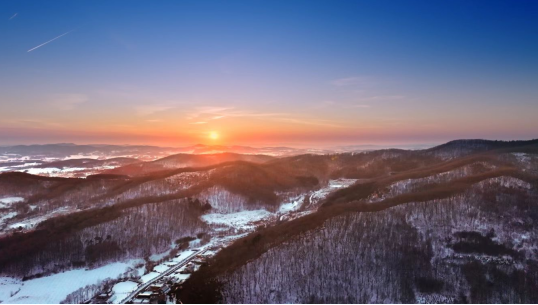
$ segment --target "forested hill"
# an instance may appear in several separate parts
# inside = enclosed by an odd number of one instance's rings
[[[538,301],[538,237],[535,232],[538,221],[538,158],[535,141],[504,143],[458,141],[429,150],[416,152],[396,151],[375,152],[382,159],[391,160],[435,153],[437,161],[427,160],[423,165],[395,172],[382,171],[349,187],[330,194],[315,213],[268,228],[261,229],[220,252],[208,267],[204,267],[188,281],[179,296],[185,302],[262,303],[396,303],[403,302],[466,303],[533,303]]]
[[[533,301],[535,254],[536,188],[538,173],[536,142],[511,142],[484,146],[462,141],[426,150],[386,150],[324,154],[306,154],[283,157],[231,154],[210,154],[199,156],[181,154],[146,162],[126,158],[114,161],[129,163],[122,168],[136,169],[129,173],[98,171],[84,179],[40,176],[17,172],[0,173],[0,274],[17,285],[61,275],[68,271],[87,272],[121,263],[131,267],[112,276],[106,283],[119,281],[119,276],[137,281],[166,268],[166,264],[153,271],[155,260],[160,262],[200,246],[221,249],[208,266],[193,274],[180,294],[180,300],[187,302],[338,302],[351,301],[394,302],[430,300],[457,300],[492,301]],[[510,294],[493,296],[489,299],[476,293],[496,277],[511,279],[497,284]],[[93,286],[76,288],[77,301],[106,288],[98,283]],[[380,269],[393,280],[391,284],[370,282]],[[399,271],[380,266],[411,266],[412,271]],[[341,298],[332,298],[327,289],[338,291]],[[476,279],[469,270],[483,270]],[[302,262],[289,253],[301,253]],[[139,165],[148,171],[136,172]],[[63,166],[70,161],[61,161],[56,166]],[[343,272],[347,267],[357,273]],[[248,283],[260,283],[255,288]],[[426,283],[438,283],[432,288]]]

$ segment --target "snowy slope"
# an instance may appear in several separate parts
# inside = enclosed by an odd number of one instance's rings
[[[59,303],[66,298],[67,295],[76,290],[85,286],[98,283],[108,278],[116,278],[141,261],[139,260],[131,260],[126,262],[119,262],[113,263],[91,270],[77,269],[40,278],[22,281],[11,278],[1,278],[0,283],[7,283],[0,296],[3,303],[19,304],[38,303]],[[8,296],[8,292],[16,291],[16,289],[21,289],[12,296]],[[4,284],[0,287],[4,288]]]

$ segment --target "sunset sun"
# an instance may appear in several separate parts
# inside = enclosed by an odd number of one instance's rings
[[[209,134],[209,138],[213,140],[217,140],[219,138],[219,134],[218,133],[213,131],[214,132],[210,132]]]

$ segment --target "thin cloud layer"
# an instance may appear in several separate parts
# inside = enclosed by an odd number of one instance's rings
[[[331,82],[334,86],[340,87],[349,86],[357,86],[368,87],[372,86],[376,83],[371,77],[363,76],[354,76],[352,77],[348,77],[344,78],[336,79]]]
[[[58,94],[54,96],[53,96],[52,100],[50,103],[50,105],[59,110],[71,110],[75,108],[77,106],[88,101],[88,97],[86,95],[82,94]]]
[[[139,105],[134,107],[135,113],[139,116],[146,116],[172,109],[176,107],[175,105],[160,105],[156,104],[158,105]]]

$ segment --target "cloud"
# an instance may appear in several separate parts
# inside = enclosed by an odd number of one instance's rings
[[[202,107],[197,107],[187,115],[187,119],[193,119],[198,118],[202,116],[209,116],[221,118],[225,117],[224,112],[235,109],[233,108],[235,107],[221,107],[209,106],[206,106]]]
[[[168,110],[177,107],[174,105],[161,105],[158,104],[154,105],[139,105],[134,107],[135,111],[136,112],[138,116],[147,116],[156,113]]]
[[[376,96],[373,96],[361,98],[358,100],[365,101],[370,101],[387,100],[398,100],[406,98],[404,97],[406,96],[398,95],[380,95]]]
[[[363,76],[353,76],[355,77],[351,77],[336,79],[330,82],[335,86],[341,87],[346,86],[363,86],[367,87],[372,86],[376,83],[375,82],[371,77]]]
[[[372,96],[355,99],[356,104],[351,104],[347,102],[343,102],[325,101],[319,104],[314,106],[313,108],[317,109],[329,107],[352,108],[369,108],[373,107],[367,102],[398,100],[405,99],[405,96],[399,95],[378,95],[376,96]]]
[[[207,124],[214,120],[225,118],[264,118],[270,120],[296,124],[317,126],[332,127],[343,127],[328,120],[308,119],[298,118],[296,114],[272,112],[259,112],[243,110],[240,110],[233,107],[218,107],[209,106],[205,107],[197,107],[186,117],[190,120],[199,119],[194,122],[190,123],[194,125]]]
[[[192,112],[187,115],[187,119],[189,120],[202,118],[205,121],[212,120],[216,120],[228,117],[270,117],[288,115],[285,113],[271,113],[257,112],[247,111],[235,109],[235,107],[222,107],[206,106],[204,107],[199,107],[195,108]]]
[[[30,52],[35,50],[47,44],[64,36],[74,31],[72,30],[73,31],[69,31],[50,40],[35,47],[28,50],[27,52]]]
[[[333,106],[337,104],[335,101],[329,100],[325,100],[327,101],[321,101],[321,102],[314,105],[313,106],[312,108],[316,109],[320,109],[329,107]]]
[[[349,105],[348,108],[368,108],[372,107],[370,105],[362,104],[356,104],[354,105]]]
[[[53,96],[52,100],[50,103],[50,105],[60,110],[70,110],[74,108],[78,105],[79,105],[88,101],[88,97],[86,95],[80,94],[58,94],[54,96]]]
[[[15,13],[15,14],[11,16],[8,20],[11,20],[18,16],[18,13]]]
[[[51,122],[44,120],[37,119],[31,118],[22,118],[20,119],[10,119],[0,120],[0,125],[4,124],[10,126],[29,128],[51,128],[64,127],[64,125],[56,122]]]
[[[337,108],[341,109],[342,108],[346,109],[353,108],[370,108],[371,106],[367,104],[350,104],[342,102],[330,101],[323,101],[322,102],[317,104],[312,107],[314,109],[324,109],[329,107],[333,108]]]
[[[307,125],[319,126],[330,127],[344,127],[341,125],[335,124],[330,121],[322,120],[309,120],[293,118],[278,118],[277,120],[279,121],[288,122],[296,124]]]

